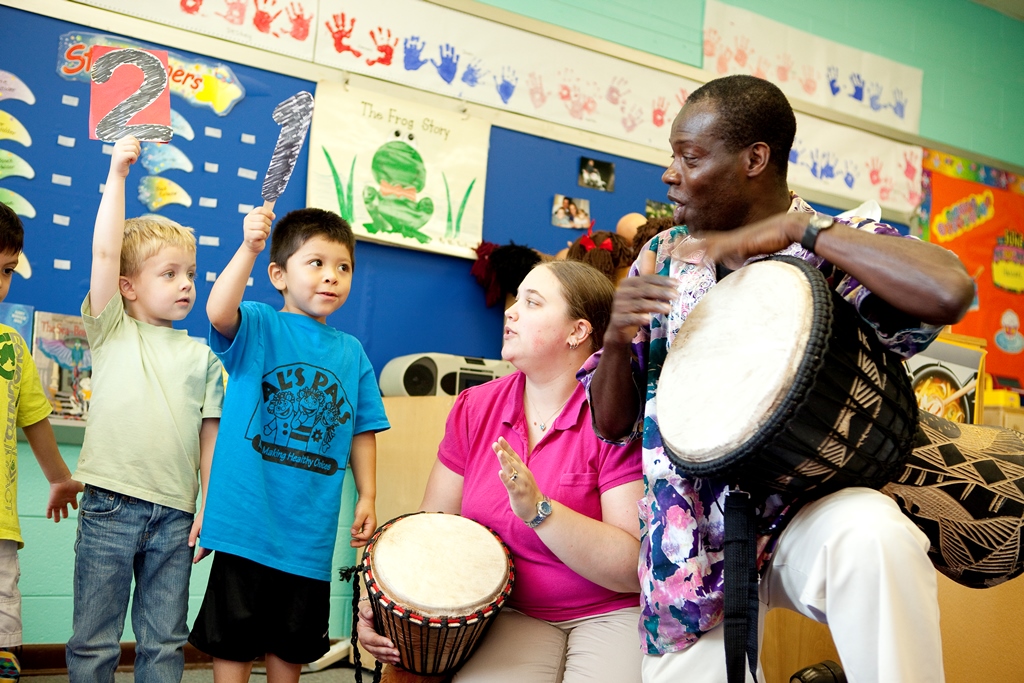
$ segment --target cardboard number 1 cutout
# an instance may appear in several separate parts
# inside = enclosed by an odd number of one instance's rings
[[[131,134],[141,141],[170,142],[173,133],[170,126],[159,123],[148,123],[128,124],[134,117],[155,102],[167,90],[167,72],[160,59],[151,53],[136,49],[114,49],[95,59],[90,74],[94,84],[106,84],[120,66],[133,65],[141,69],[143,76],[142,84],[132,93],[118,103],[96,123],[93,133],[97,139],[112,142]],[[97,99],[94,85],[93,100]],[[169,100],[167,118],[169,124]]]
[[[275,202],[285,190],[296,163],[312,118],[314,102],[312,95],[304,90],[278,104],[273,113],[273,119],[282,127],[262,188],[262,196],[265,201],[264,206],[272,210]]]

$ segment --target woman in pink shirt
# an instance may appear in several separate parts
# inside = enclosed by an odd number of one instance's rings
[[[454,683],[628,683],[640,681],[639,619],[637,566],[640,549],[637,502],[643,495],[640,449],[634,444],[622,446],[601,442],[593,433],[589,404],[575,373],[601,345],[615,291],[604,274],[581,262],[558,261],[538,265],[522,280],[515,303],[506,311],[502,357],[515,365],[519,372],[463,391],[450,413],[437,459],[428,481],[421,509],[461,514],[493,528],[508,545],[515,559],[516,581],[511,598],[475,654],[456,675]],[[385,663],[398,663],[398,652],[390,641],[374,632],[371,609],[361,606],[358,638],[370,653]]]

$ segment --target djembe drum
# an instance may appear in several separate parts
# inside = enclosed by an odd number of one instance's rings
[[[438,513],[417,513],[398,517],[380,526],[363,552],[362,568],[378,632],[391,640],[400,654],[402,668],[421,676],[439,676],[453,672],[472,654],[510,594],[514,581],[514,570],[510,551],[495,533],[481,524],[457,515]]]
[[[656,398],[658,419],[665,452],[679,471],[691,476],[722,478],[750,490],[774,490],[817,495],[853,485],[877,488],[898,477],[910,452],[918,414],[910,381],[899,359],[882,346],[872,328],[827,285],[823,275],[806,262],[788,257],[776,257],[748,265],[725,278],[706,294],[684,322],[666,357]],[[694,385],[716,389],[701,393],[699,402],[688,399]]]

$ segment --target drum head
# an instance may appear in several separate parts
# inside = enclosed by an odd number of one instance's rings
[[[700,465],[720,460],[748,442],[773,415],[784,400],[804,359],[814,321],[814,296],[808,276],[799,268],[784,261],[769,260],[755,263],[735,271],[711,289],[691,312],[669,350],[659,383],[656,409],[663,443],[675,461]]]
[[[397,603],[426,617],[469,615],[491,604],[505,587],[508,577],[508,559],[501,543],[490,530],[476,522],[457,515],[433,513],[408,515],[399,519],[381,533],[372,549],[371,570],[382,592]]]

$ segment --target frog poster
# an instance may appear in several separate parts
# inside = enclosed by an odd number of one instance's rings
[[[310,140],[307,205],[336,211],[350,223],[357,238],[472,259],[482,238],[482,223],[490,124],[473,117],[335,83],[321,82],[317,86]]]

